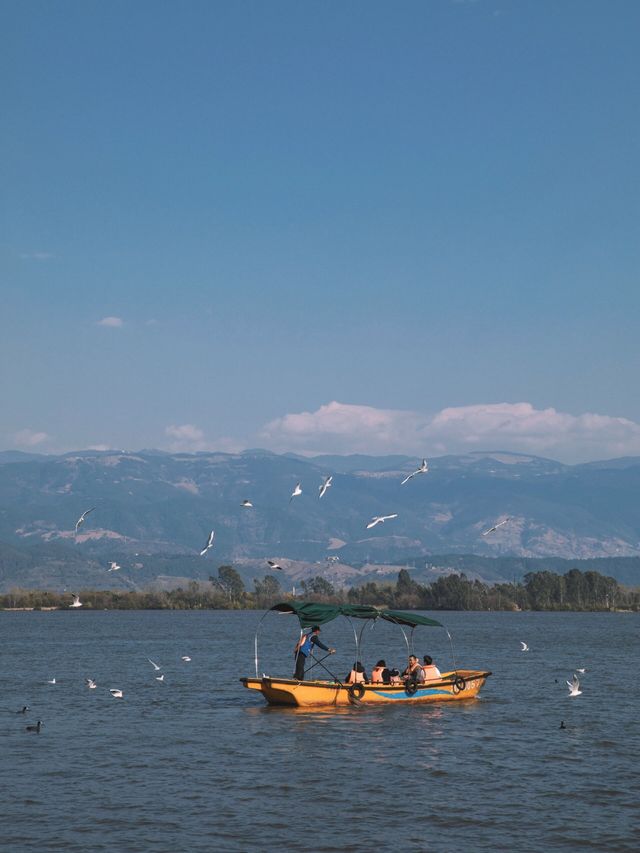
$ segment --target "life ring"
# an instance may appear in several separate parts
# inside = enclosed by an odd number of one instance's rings
[[[348,693],[351,698],[360,699],[364,696],[365,692],[364,686],[360,683],[356,683],[350,685],[348,689]]]
[[[454,680],[453,685],[453,692],[458,693],[464,691],[466,687],[466,682],[464,677],[457,675]]]
[[[416,681],[408,680],[405,685],[405,689],[408,695],[412,696],[416,693],[418,689],[418,685]]]

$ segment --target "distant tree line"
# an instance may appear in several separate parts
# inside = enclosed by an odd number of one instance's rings
[[[593,571],[582,572],[575,568],[562,575],[547,571],[526,573],[522,582],[489,585],[466,577],[464,573],[446,575],[427,585],[417,583],[404,568],[399,572],[396,584],[371,582],[345,590],[338,590],[325,578],[318,576],[302,582],[300,598],[319,602],[369,604],[399,609],[450,610],[534,610],[610,611],[621,609],[640,611],[640,590],[621,586],[616,580]],[[254,588],[248,592],[238,570],[225,564],[206,582],[190,581],[186,587],[165,591],[78,590],[85,609],[175,609],[266,609],[279,600],[292,597],[283,591],[277,577],[270,575],[254,580]],[[0,596],[0,609],[26,609],[67,608],[73,597],[68,593],[34,590],[14,589]]]
[[[640,610],[640,590],[634,590],[621,586],[616,580],[593,571],[582,572],[574,568],[562,575],[547,571],[526,573],[522,582],[489,585],[477,580],[470,580],[463,573],[444,576],[427,585],[421,585],[411,578],[409,572],[403,569],[399,573],[396,585],[382,585],[370,583],[347,590],[347,600],[353,603],[377,603],[400,609],[451,610],[545,610],[608,611],[620,609]]]

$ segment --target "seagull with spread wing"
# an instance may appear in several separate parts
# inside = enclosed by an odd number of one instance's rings
[[[482,533],[483,536],[486,536],[491,533],[496,531],[496,530],[504,525],[510,521],[510,517],[507,517],[502,521],[491,527]]]
[[[95,507],[93,507],[83,512],[77,521],[75,525],[75,533],[77,534],[78,530],[84,523],[87,515],[95,510]]]
[[[267,560],[267,562],[271,569],[275,570],[279,570],[283,571],[283,567],[276,562],[271,560]]]
[[[370,529],[374,527],[378,524],[383,523],[388,520],[394,519],[398,517],[397,513],[384,516],[374,516],[371,520],[366,526],[366,529]]]
[[[215,536],[215,531],[211,530],[206,544],[200,553],[200,556],[204,556],[207,552],[207,551],[213,547]]]
[[[417,475],[422,474],[428,473],[429,469],[427,460],[423,459],[421,464],[419,468],[410,474],[401,481],[401,485],[405,484],[411,479]]]
[[[322,498],[326,492],[331,486],[333,477],[331,476],[327,476],[319,487],[319,498]]]
[[[579,688],[580,684],[579,680],[576,674],[574,674],[572,680],[565,682],[569,688],[569,697],[576,697],[582,694],[582,692]]]
[[[290,499],[289,504],[293,499],[293,498],[298,496],[302,494],[302,491],[301,482],[298,482],[295,487],[290,497]]]

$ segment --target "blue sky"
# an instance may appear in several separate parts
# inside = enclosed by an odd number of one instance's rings
[[[636,2],[472,0],[404,2],[59,2],[2,3],[2,164],[0,364],[0,446],[49,452],[89,447],[205,449],[267,446],[277,450],[438,454],[497,447],[573,460],[640,453],[638,236],[639,6]]]

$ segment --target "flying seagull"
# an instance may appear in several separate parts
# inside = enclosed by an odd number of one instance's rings
[[[120,689],[111,688],[109,691],[111,695],[115,698],[123,698],[123,691]]]
[[[524,642],[520,641],[521,647],[521,651],[526,652],[524,651],[529,651],[529,646]]]
[[[186,655],[185,655],[181,657],[181,660],[185,662],[191,662],[191,657]]]
[[[90,689],[96,689],[97,686],[95,681],[94,680],[90,678],[86,678],[85,680],[87,688]]]
[[[111,562],[110,563],[110,567],[108,570],[108,572],[116,571],[121,569],[121,566],[114,561],[113,561]]]
[[[155,663],[155,662],[148,658],[148,660],[152,665],[155,671],[161,671],[161,667]]]
[[[493,526],[482,533],[483,537],[495,531],[500,527],[507,523],[510,519],[509,516],[502,521]]]
[[[378,523],[383,523],[387,520],[394,519],[398,517],[397,513],[384,516],[374,516],[371,520],[366,526],[366,530],[375,527]]]
[[[204,548],[200,551],[200,556],[204,556],[209,549],[213,547],[214,542],[215,534],[214,530],[212,530],[209,535],[207,542]]]
[[[322,498],[328,489],[332,484],[332,476],[327,476],[319,488],[319,498]]]
[[[68,606],[71,608],[78,608],[82,606],[79,595],[75,594],[76,593],[71,593],[73,596],[73,602]]]
[[[401,485],[403,485],[411,479],[417,475],[421,474],[428,473],[429,469],[428,464],[426,459],[423,459],[421,464],[419,468],[410,474],[402,480]]]
[[[244,501],[243,499],[241,506],[245,508],[252,508],[253,504],[250,500],[246,499]]]
[[[55,677],[47,681],[48,684],[55,685],[56,683],[56,679]]]
[[[293,498],[302,494],[302,491],[301,482],[298,482],[295,487],[290,497],[290,499],[289,504],[293,499]]]
[[[574,674],[571,682],[567,681],[566,683],[569,688],[569,697],[576,697],[582,694],[582,692],[579,688],[580,684],[579,680],[576,674]]]
[[[95,507],[93,507],[83,512],[77,521],[75,525],[75,533],[77,533],[79,529],[85,521],[87,515],[91,512],[95,510]]]
[[[267,560],[268,564],[271,568],[271,569],[278,570],[283,570],[283,567],[276,562],[271,560]]]
[[[163,683],[165,675],[163,674],[161,675],[156,677],[156,680]]]
[[[586,673],[587,669],[585,668],[578,668],[577,671],[577,673],[583,674]]]

